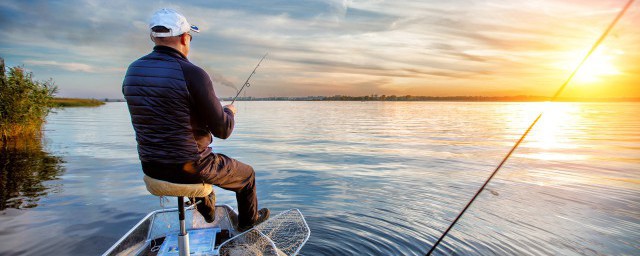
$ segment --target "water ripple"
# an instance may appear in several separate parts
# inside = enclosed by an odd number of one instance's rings
[[[550,109],[529,136],[438,248],[437,255],[633,255],[639,253],[640,207],[640,103],[557,103],[550,106],[542,103],[380,102],[239,102],[237,126],[231,139],[213,141],[214,149],[248,163],[256,168],[259,203],[275,212],[299,207],[311,228],[312,236],[302,251],[302,255],[424,255],[540,110]],[[0,216],[0,254],[100,254],[149,211],[159,208],[158,200],[146,193],[135,149],[136,145],[125,104],[110,103],[100,108],[62,109],[49,117],[45,132],[48,151],[64,158],[65,173],[51,185],[59,189],[40,199],[39,207],[16,214],[6,210]],[[217,189],[219,203],[235,204],[233,193]],[[69,233],[73,235],[43,238],[40,233]]]

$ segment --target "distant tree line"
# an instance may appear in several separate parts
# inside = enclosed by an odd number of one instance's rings
[[[400,96],[392,95],[380,95],[372,94],[374,95],[360,96],[352,96],[338,95],[325,97],[321,100],[336,101],[542,101],[549,100],[549,97],[531,96],[502,96],[498,97],[490,96],[422,96],[404,95]]]
[[[264,97],[260,98],[256,97],[240,97],[236,100],[245,101],[546,101],[550,99],[550,97],[535,96],[459,96],[420,96],[404,95],[400,96],[392,95],[379,95],[381,96],[375,95],[359,96],[336,95],[334,96],[317,96],[295,97]],[[233,98],[223,98],[222,100],[229,101]]]
[[[280,96],[274,97],[238,97],[237,101],[448,101],[471,102],[538,102],[549,101],[551,97],[525,95],[511,96],[419,96],[405,95],[401,96],[391,95],[381,95],[379,96],[374,94],[365,96],[348,96],[344,95],[326,96],[285,97]],[[623,101],[636,102],[640,101],[640,98],[579,98],[563,97],[555,101],[574,102],[581,102],[585,101],[596,102]],[[221,98],[224,101],[231,101],[233,97]]]

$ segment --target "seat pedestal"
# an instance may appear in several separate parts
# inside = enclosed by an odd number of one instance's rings
[[[145,175],[144,180],[147,190],[152,194],[158,196],[176,196],[178,199],[178,204],[180,228],[180,232],[178,238],[179,256],[190,256],[189,237],[186,229],[184,203],[184,197],[205,197],[212,193],[213,189],[211,184],[178,184],[155,179]]]
[[[178,237],[178,241],[179,253],[180,256],[188,256],[190,253],[189,242],[189,238],[188,234],[186,230],[185,218],[184,205],[184,197],[180,196],[179,195],[178,200],[180,229],[180,233]]]

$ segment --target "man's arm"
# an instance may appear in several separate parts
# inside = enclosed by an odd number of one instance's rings
[[[188,67],[188,65],[184,65],[183,69],[187,83],[190,92],[190,96],[194,105],[194,114],[204,119],[210,132],[217,138],[226,139],[231,135],[234,127],[234,113],[232,110],[223,107],[215,93],[211,79],[205,71],[194,66]]]

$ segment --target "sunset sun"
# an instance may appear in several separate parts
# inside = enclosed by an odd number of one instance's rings
[[[575,81],[579,83],[584,84],[601,83],[605,81],[608,76],[613,76],[621,74],[620,70],[615,66],[615,57],[622,54],[622,51],[596,51],[584,64],[577,73],[575,77]]]

